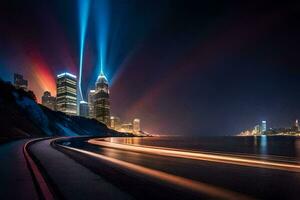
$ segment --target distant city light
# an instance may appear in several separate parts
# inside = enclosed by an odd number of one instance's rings
[[[298,121],[296,118],[294,125],[293,123],[292,127],[284,128],[267,128],[267,121],[265,120],[261,121],[261,124],[255,125],[253,129],[249,129],[241,132],[241,133],[238,134],[238,136],[261,136],[276,135],[295,136],[300,136],[300,131]]]

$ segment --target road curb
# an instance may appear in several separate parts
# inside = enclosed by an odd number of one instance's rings
[[[50,139],[48,138],[41,138],[37,139],[34,139],[29,141],[24,144],[23,149],[23,153],[29,169],[34,181],[37,188],[37,191],[41,199],[48,200],[53,200],[55,199],[53,194],[52,194],[51,190],[44,177],[39,169],[37,165],[34,161],[32,157],[29,152],[28,147],[34,143],[45,139]]]

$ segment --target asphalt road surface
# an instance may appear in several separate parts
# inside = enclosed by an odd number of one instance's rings
[[[130,197],[138,199],[160,199],[165,198],[172,199],[299,199],[298,189],[300,185],[299,164],[294,161],[286,160],[282,157],[276,157],[266,160],[253,156],[244,156],[228,154],[220,154],[183,151],[176,149],[156,148],[145,146],[136,146],[132,145],[116,144],[105,141],[85,138],[57,139],[52,146],[101,177],[108,182]]]
[[[300,165],[296,159],[279,156],[260,157],[259,155],[241,155],[224,152],[222,153],[193,151],[149,146],[115,143],[99,138],[77,137],[67,137],[65,138],[47,138],[35,140],[23,140],[13,141],[0,145],[1,169],[0,173],[1,177],[0,181],[1,187],[0,192],[2,199],[44,199],[48,200],[59,199],[103,199],[107,200],[114,199],[195,199],[299,199],[300,173]]]

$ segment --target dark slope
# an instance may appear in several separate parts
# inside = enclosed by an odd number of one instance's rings
[[[103,136],[127,136],[125,135],[109,129],[103,124],[95,120],[74,116],[69,116],[60,112],[56,112],[36,103],[36,98],[32,91],[27,92],[21,89],[17,89],[9,83],[0,80],[0,141],[1,141],[13,138],[34,137],[49,136],[69,136],[80,135]]]

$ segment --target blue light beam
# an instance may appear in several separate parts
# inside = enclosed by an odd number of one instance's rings
[[[109,5],[108,0],[99,0],[95,2],[95,25],[97,33],[96,34],[97,39],[98,57],[98,65],[100,68],[100,74],[104,74],[104,69],[107,63],[106,61],[107,51],[108,38],[109,24]]]
[[[83,62],[84,54],[85,38],[87,26],[88,18],[89,14],[90,0],[78,0],[78,4],[79,20],[79,24],[80,42],[80,54],[79,73],[79,91],[81,100],[83,100],[82,90],[81,86],[82,80],[82,78]]]

